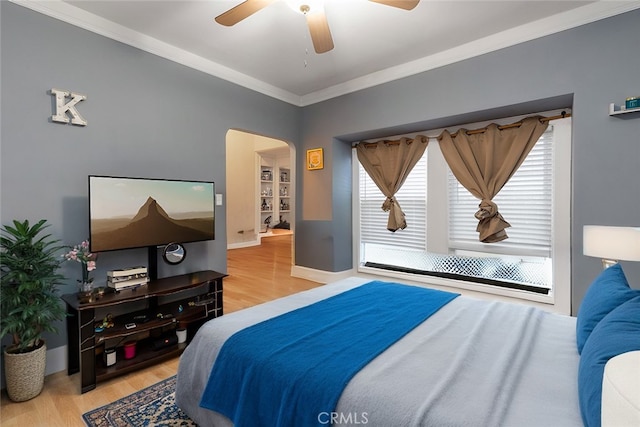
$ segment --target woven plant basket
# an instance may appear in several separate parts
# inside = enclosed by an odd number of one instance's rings
[[[46,363],[46,344],[43,344],[41,347],[28,353],[11,353],[7,351],[4,352],[5,364],[5,371],[6,387],[9,398],[13,401],[18,402],[29,400],[39,395],[43,388]]]

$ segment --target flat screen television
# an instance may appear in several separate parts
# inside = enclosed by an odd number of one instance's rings
[[[88,179],[89,201],[89,223],[90,251],[100,252],[143,247],[155,247],[169,244],[211,240],[215,239],[215,184],[210,182],[89,175]]]

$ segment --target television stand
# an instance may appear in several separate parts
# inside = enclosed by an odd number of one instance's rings
[[[180,355],[199,327],[206,321],[223,315],[223,279],[226,274],[209,270],[152,280],[145,285],[135,288],[108,292],[91,303],[80,303],[76,293],[63,295],[67,310],[68,358],[68,375],[81,372],[81,394],[94,389],[97,383],[143,368]],[[172,342],[178,328],[186,328],[187,340],[182,343]],[[107,366],[104,350],[113,348],[116,352],[116,362]],[[101,330],[96,328],[108,314],[112,325]],[[130,349],[125,349],[124,343],[135,343],[135,357],[125,358],[125,354],[131,356]],[[158,341],[165,341],[167,337],[172,337],[167,345],[159,346]]]

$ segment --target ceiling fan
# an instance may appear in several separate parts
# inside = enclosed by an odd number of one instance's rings
[[[324,53],[333,49],[334,45],[322,3],[317,0],[285,0],[290,3],[295,3],[299,11],[305,15],[314,47],[316,53]],[[216,17],[215,21],[221,25],[232,26],[273,3],[278,0],[246,0]],[[373,2],[406,10],[411,10],[418,4],[420,0],[368,0]]]

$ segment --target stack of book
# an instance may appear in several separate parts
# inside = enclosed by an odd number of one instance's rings
[[[147,284],[149,280],[147,269],[147,267],[141,266],[136,267],[132,267],[118,270],[108,271],[107,283],[109,287],[118,290],[135,287]]]

